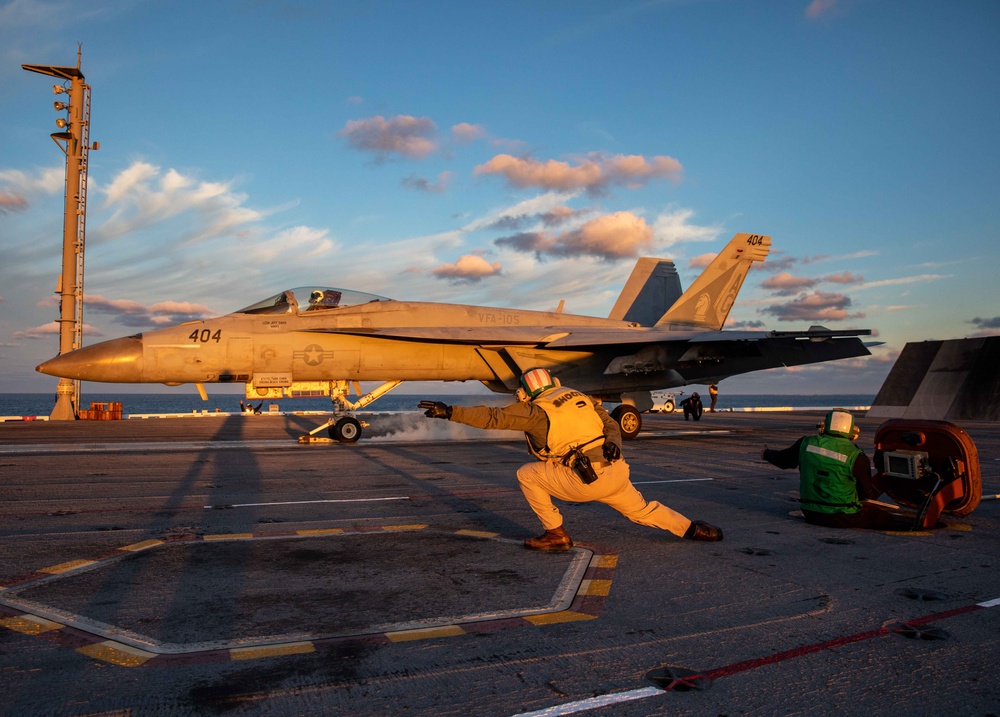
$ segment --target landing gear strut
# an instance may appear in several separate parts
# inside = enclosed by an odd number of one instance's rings
[[[307,434],[301,435],[298,440],[300,443],[321,442],[329,439],[319,439],[314,435],[327,428],[330,439],[343,443],[356,443],[362,436],[362,429],[369,425],[352,416],[353,412],[366,406],[400,385],[403,381],[387,381],[352,403],[347,397],[351,384],[345,380],[331,381],[331,398],[333,402],[333,417],[327,422],[314,429]],[[360,393],[359,383],[354,382],[356,396]]]

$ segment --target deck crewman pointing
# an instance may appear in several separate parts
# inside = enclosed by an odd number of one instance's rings
[[[479,428],[524,431],[529,452],[538,460],[518,468],[517,477],[523,494],[544,527],[543,535],[525,540],[524,546],[531,550],[562,551],[572,548],[573,542],[563,526],[563,517],[551,498],[578,503],[597,501],[608,505],[635,523],[666,530],[677,536],[702,541],[720,541],[724,536],[720,529],[702,521],[692,521],[661,503],[646,500],[630,482],[628,465],[622,456],[620,428],[604,409],[583,393],[561,385],[545,368],[535,368],[522,375],[516,403],[503,407],[476,406],[472,407],[450,406],[441,402],[421,401],[419,405],[428,417],[445,419]]]

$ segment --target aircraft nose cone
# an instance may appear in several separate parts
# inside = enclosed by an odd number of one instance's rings
[[[141,382],[142,368],[142,337],[134,336],[111,340],[88,346],[57,356],[37,366],[36,371],[57,377],[100,382]]]

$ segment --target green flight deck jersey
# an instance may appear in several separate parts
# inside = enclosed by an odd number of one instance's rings
[[[863,452],[844,437],[822,434],[808,437],[802,440],[799,453],[800,481],[800,500],[803,509],[823,513],[858,513],[861,508],[856,482],[853,472],[854,463]]]

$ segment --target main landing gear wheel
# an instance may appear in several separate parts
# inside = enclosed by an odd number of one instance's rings
[[[328,429],[329,435],[333,439],[343,443],[355,443],[361,438],[362,428],[360,422],[352,417],[348,416],[340,419]]]
[[[611,416],[620,426],[623,439],[630,440],[634,438],[639,432],[641,428],[641,416],[634,406],[623,404],[612,410]]]

